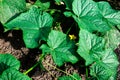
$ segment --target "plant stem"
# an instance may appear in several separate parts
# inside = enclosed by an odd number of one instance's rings
[[[68,30],[67,30],[66,34],[68,35],[68,34],[73,26],[74,24],[73,22],[72,24]]]
[[[26,75],[34,69],[39,63],[38,61],[36,64],[23,73],[24,74]]]
[[[88,68],[86,66],[86,79],[88,79]]]
[[[74,76],[58,68],[45,61],[46,64],[50,66],[59,71],[64,73],[69,76],[76,80],[77,80]]]
[[[60,12],[62,11],[55,9],[48,9],[44,11],[47,11],[45,12],[49,11]]]
[[[43,53],[40,57],[39,61],[34,65],[26,71],[22,74],[25,74],[26,75],[30,72],[37,66],[40,64],[44,56],[44,55]]]
[[[46,68],[45,70],[48,71],[49,74],[54,78],[55,78],[54,75],[50,72],[51,71]]]

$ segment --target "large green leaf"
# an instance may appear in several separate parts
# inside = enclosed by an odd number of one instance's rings
[[[82,80],[80,76],[77,74],[75,73],[71,76],[63,76],[58,78],[58,80]]]
[[[116,73],[118,71],[116,71],[119,63],[116,55],[113,51],[113,50],[109,48],[109,49],[104,50],[106,51],[101,52],[100,56],[101,54],[100,61],[106,65],[108,67],[110,67],[108,68],[114,71],[115,69]]]
[[[2,73],[2,74],[0,78],[0,80],[33,80],[28,77],[28,76],[21,73],[15,69],[14,68],[10,68],[6,70]]]
[[[100,1],[102,2],[98,2],[98,5],[99,9],[104,21],[105,21],[109,24],[108,25],[112,26],[120,24],[120,11],[117,11],[113,9],[112,8],[108,2]]]
[[[117,72],[117,68],[119,64],[117,57],[114,52],[110,49],[106,49],[108,50],[101,52],[100,56],[101,54],[101,56],[99,61],[95,61],[97,62],[93,64],[90,69],[90,74],[95,78],[98,80],[116,80]]]
[[[51,29],[52,24],[53,20],[53,19],[48,13],[44,12],[43,12],[37,8],[33,7],[28,11],[29,12],[23,13],[19,16],[11,21],[5,25],[8,29],[13,29],[15,27],[19,28],[23,30],[23,38],[25,43],[28,48],[34,48],[39,46],[39,40],[46,40]]]
[[[97,6],[96,2],[95,2],[91,0],[74,0],[72,6],[73,11],[75,15],[73,15],[73,17],[78,24],[79,27],[82,28],[86,29],[91,32],[93,31],[97,31],[102,32],[109,30],[110,28],[107,24],[106,22],[102,21],[102,18],[99,12],[98,6]]]
[[[111,30],[106,32],[106,35],[104,37],[106,41],[106,46],[105,44],[106,48],[112,48],[114,50],[117,48],[120,43],[120,32],[118,30],[114,29]]]
[[[2,24],[3,22],[3,24],[7,22],[9,19],[10,21],[10,17],[11,18],[17,14],[25,10],[26,4],[25,0],[11,0],[13,1],[9,0],[0,0],[0,20]]]
[[[2,74],[2,72],[8,68],[10,68],[10,67],[18,70],[20,66],[20,62],[13,56],[10,54],[0,54],[0,74]]]
[[[86,30],[81,29],[79,35],[80,38],[79,42],[79,46],[77,51],[79,55],[85,59],[86,63],[86,65],[88,65],[92,63],[97,59],[99,59],[99,54],[102,50],[103,51],[104,46],[104,42],[103,38],[97,36],[93,34],[92,34]]]
[[[112,75],[111,69],[110,71],[109,69],[104,67],[103,65],[99,64],[96,64],[92,65],[92,66],[90,70],[90,73],[93,79],[91,80],[108,80],[110,79],[108,78]],[[115,80],[116,79],[111,79],[109,80]]]
[[[70,62],[74,63],[78,61],[78,60],[75,55],[74,48],[75,46],[73,41],[69,40],[69,39],[66,35],[61,32],[52,30],[49,35],[47,42],[47,45],[43,44],[41,47],[41,49],[45,52],[47,52],[51,54],[56,64],[59,66],[63,65],[65,62]]]

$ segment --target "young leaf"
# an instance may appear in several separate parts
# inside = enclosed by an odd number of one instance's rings
[[[98,7],[102,16],[103,16],[103,20],[107,22],[110,27],[112,27],[112,26],[120,24],[120,11],[117,11],[113,9],[112,8],[108,2],[100,1],[102,2],[98,2]]]
[[[74,15],[72,12],[70,12],[66,11],[65,13],[64,11],[64,15],[67,17],[70,17]]]
[[[58,80],[82,80],[80,76],[77,74],[75,73],[71,76],[63,76],[58,78]]]
[[[15,27],[19,28],[23,30],[23,38],[25,43],[28,48],[35,48],[39,46],[39,40],[46,40],[51,29],[52,24],[53,20],[53,19],[48,13],[44,12],[43,12],[37,8],[33,7],[28,11],[29,12],[23,13],[19,16],[11,21],[5,25],[8,29],[13,29]]]
[[[49,35],[48,37],[47,44],[47,45],[43,44],[41,48],[43,51],[44,49],[44,52],[47,52],[51,54],[53,58],[53,59],[58,66],[62,66],[65,62],[70,62],[74,63],[78,61],[78,60],[75,55],[74,48],[75,47],[74,42],[69,40],[67,36],[61,32],[56,31],[52,30]],[[46,49],[48,51],[45,51]],[[48,45],[48,47],[46,46]],[[49,47],[49,49],[47,48]]]
[[[106,36],[105,34],[104,38],[106,41],[105,48],[112,48],[114,50],[117,48],[120,43],[120,32],[118,30],[114,29],[111,30],[106,32]]]
[[[80,38],[79,42],[79,46],[77,51],[79,55],[85,59],[86,63],[86,65],[88,65],[92,63],[97,59],[99,59],[98,55],[99,57],[99,52],[103,51],[104,45],[104,41],[102,37],[99,37],[93,34],[92,34],[86,30],[81,29],[79,35]]]
[[[71,10],[72,10],[72,4],[73,0],[62,0],[65,2],[66,8],[66,9]]]
[[[91,76],[92,76],[98,79],[99,80],[116,80],[117,68],[119,64],[117,57],[114,52],[110,49],[106,49],[108,50],[101,52],[100,56],[101,54],[101,57],[99,61],[95,61],[97,62],[91,66],[90,71]]]
[[[34,5],[38,6],[39,7],[41,8],[39,9],[45,10],[49,8],[50,6],[50,2],[49,1],[43,2],[41,0],[37,0]]]
[[[0,80],[33,80],[28,77],[28,76],[21,73],[15,69],[14,68],[10,68],[6,70],[2,73],[2,74],[0,78]]]
[[[59,5],[62,0],[53,0]]]
[[[20,62],[14,57],[10,54],[0,54],[0,74],[5,70],[8,68],[13,68],[18,70],[20,67]]]
[[[10,17],[11,18],[15,15],[25,10],[26,4],[25,0],[11,0],[13,1],[9,0],[0,0],[0,20],[2,24],[5,24],[9,19],[10,21]]]

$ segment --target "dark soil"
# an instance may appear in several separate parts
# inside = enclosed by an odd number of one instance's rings
[[[20,60],[21,64],[20,72],[24,72],[34,65],[38,60],[40,55],[41,55],[41,51],[38,49],[28,49],[26,48],[23,40],[22,39],[22,31],[9,31],[5,33],[3,33],[3,29],[1,24],[0,27],[0,52],[1,54],[5,53],[9,53],[13,55],[18,59]],[[55,68],[56,66],[53,61],[51,56],[49,55],[47,55],[42,62],[45,69],[41,69],[40,66],[38,66],[32,71],[28,74],[33,80],[57,80],[58,77],[66,74],[63,74],[65,73],[59,71],[59,70]],[[85,71],[84,73],[85,69],[84,68],[79,66],[79,64],[85,64],[83,63],[79,62],[74,65],[70,64],[71,63],[67,63],[63,66],[58,68],[64,70],[65,72],[70,73],[76,72],[77,73],[81,76],[82,76],[82,80],[85,80],[85,75],[84,77]],[[114,9],[116,9],[120,10],[120,1],[114,0],[106,0],[111,4]],[[118,57],[118,58],[120,62],[120,45],[115,51]],[[117,80],[120,80],[120,65],[118,68],[118,76]],[[51,66],[52,65],[54,66]]]

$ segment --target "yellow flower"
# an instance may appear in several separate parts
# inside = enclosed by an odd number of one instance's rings
[[[75,40],[76,38],[77,37],[73,34],[74,35],[69,35],[70,39],[71,40]]]

